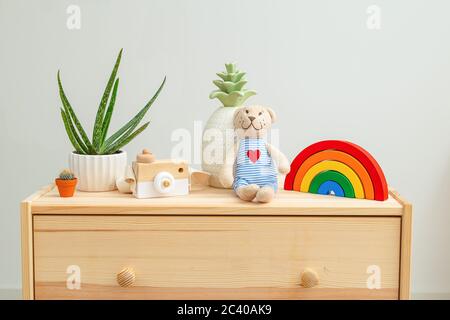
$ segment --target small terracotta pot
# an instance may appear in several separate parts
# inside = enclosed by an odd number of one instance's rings
[[[79,179],[75,178],[71,180],[65,180],[58,178],[54,180],[56,184],[57,185],[60,196],[61,197],[72,197],[74,194],[75,190],[78,180]]]

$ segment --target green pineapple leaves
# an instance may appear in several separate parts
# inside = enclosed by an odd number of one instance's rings
[[[156,99],[164,86],[166,79],[165,77],[157,91],[147,104],[128,122],[108,138],[107,136],[115,104],[119,82],[119,78],[116,78],[117,73],[120,63],[122,52],[122,48],[118,56],[102,97],[97,113],[92,136],[92,143],[89,139],[67,98],[63,89],[60,77],[60,72],[58,71],[57,77],[60,96],[63,107],[61,109],[61,115],[65,129],[69,139],[77,153],[81,154],[98,155],[117,153],[120,149],[129,143],[138,135],[148,127],[148,122],[136,129],[153,103]]]
[[[225,81],[218,80],[214,80],[213,82],[221,91],[226,93],[230,93],[234,91],[240,91],[244,88],[242,87],[248,82],[245,80],[240,80],[239,82]]]
[[[236,64],[225,64],[226,72],[220,72],[216,74],[222,79],[220,80],[214,80],[213,82],[219,89],[211,92],[210,97],[212,99],[216,98],[220,100],[226,108],[227,107],[240,106],[250,97],[256,94],[256,92],[252,90],[245,90],[244,87],[247,82],[244,77],[245,77],[245,72],[237,71]]]

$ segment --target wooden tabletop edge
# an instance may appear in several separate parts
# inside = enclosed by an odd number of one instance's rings
[[[248,203],[240,203],[227,203],[227,209],[238,209],[251,210],[259,207],[264,210],[271,209],[282,209],[291,208],[292,203],[279,202],[266,204]],[[22,201],[24,203],[32,204],[33,207],[48,207],[56,204],[50,204],[46,201],[42,202],[36,200],[40,199],[55,188],[54,182],[42,188]],[[145,203],[136,202],[132,204],[128,203],[116,203],[112,204],[108,203],[99,203],[95,206],[106,208],[111,207],[132,207],[137,208],[141,207],[145,208],[149,205]],[[389,187],[389,194],[402,209],[410,209],[411,205],[408,201],[401,197],[397,191]],[[188,208],[192,209],[196,208],[200,209],[209,208],[222,208],[221,204],[214,205],[210,203],[207,203],[203,205],[199,203],[195,204],[191,203],[185,203],[181,204],[177,204],[176,207],[181,208]],[[59,203],[55,206],[68,208],[75,207],[88,207],[91,205],[87,203]],[[173,203],[158,203],[153,207],[156,208],[165,209],[173,206]],[[351,209],[365,209],[372,206],[367,207],[365,201],[360,203],[362,205],[351,205]],[[347,203],[343,202],[335,206],[336,209],[344,208],[347,207]],[[380,202],[381,206],[378,206],[378,210],[387,208],[383,205],[383,202]],[[306,205],[307,208],[315,208],[318,206],[312,205]]]
[[[412,207],[412,204],[408,201],[395,190],[390,188],[389,190],[389,194],[398,202],[404,207]]]
[[[55,187],[54,183],[53,183],[43,187],[29,196],[23,200],[22,199],[22,203],[29,203],[34,201],[38,199],[43,196],[49,192]]]

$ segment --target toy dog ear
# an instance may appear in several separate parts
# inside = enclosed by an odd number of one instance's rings
[[[240,107],[239,107],[234,111],[233,118],[233,123],[235,122],[236,118],[241,110],[245,107],[242,106]]]
[[[267,112],[270,114],[272,121],[273,124],[275,122],[277,118],[275,112],[270,108],[266,108]]]

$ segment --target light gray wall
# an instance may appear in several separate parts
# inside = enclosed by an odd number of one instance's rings
[[[154,92],[164,75],[168,76],[167,86],[148,115],[152,122],[148,130],[125,149],[133,155],[143,146],[148,146],[160,157],[170,157],[172,131],[178,128],[193,130],[195,120],[206,120],[219,103],[208,99],[216,72],[222,70],[224,62],[235,61],[248,72],[249,86],[260,93],[248,102],[270,105],[278,112],[281,146],[290,159],[312,142],[327,138],[339,138],[351,140],[370,150],[382,166],[389,183],[414,203],[413,280],[412,287],[415,292],[450,293],[450,233],[450,181],[450,41],[450,2],[417,0],[265,1],[260,0],[194,1],[153,0],[149,1],[36,1],[0,0],[0,171],[1,175],[0,248],[0,288],[20,288],[19,200],[51,181],[60,169],[67,166],[67,154],[71,150],[60,120],[56,76],[57,68],[61,69],[64,86],[81,119],[89,126],[93,121],[101,94],[118,50],[124,47],[117,104],[112,126],[116,127],[132,116]],[[81,7],[81,30],[70,30],[66,28],[67,8],[71,3]],[[366,25],[368,6],[373,4],[381,8],[381,30],[369,30]]]

